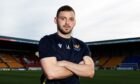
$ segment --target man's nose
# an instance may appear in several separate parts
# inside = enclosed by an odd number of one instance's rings
[[[66,24],[69,24],[69,20],[67,18],[66,20]]]

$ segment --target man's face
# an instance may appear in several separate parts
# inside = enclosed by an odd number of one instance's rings
[[[58,18],[57,16],[55,20],[57,21],[55,21],[57,25],[58,31],[63,34],[70,34],[72,32],[73,28],[74,27],[76,22],[75,19],[75,15],[73,11],[61,11],[58,16]]]

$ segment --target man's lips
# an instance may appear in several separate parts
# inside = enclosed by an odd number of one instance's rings
[[[70,28],[70,26],[69,25],[65,25],[62,27],[66,28]]]

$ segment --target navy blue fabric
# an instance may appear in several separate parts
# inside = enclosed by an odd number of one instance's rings
[[[75,63],[79,64],[78,63],[83,60],[83,56],[90,56],[90,52],[89,49],[85,43],[75,38],[71,37],[70,39],[66,39],[61,37],[55,33],[56,34],[48,35],[47,37],[47,35],[42,38],[39,43],[39,58],[42,59],[46,57],[56,56],[54,57],[56,57],[58,61],[65,60],[70,61],[74,63]],[[64,79],[58,80],[47,80],[47,84],[80,84],[79,81],[79,77],[75,75],[72,76]]]

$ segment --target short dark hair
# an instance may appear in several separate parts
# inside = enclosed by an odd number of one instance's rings
[[[65,5],[61,7],[60,7],[57,12],[56,16],[58,17],[59,13],[62,11],[73,11],[75,13],[74,9],[70,6],[69,5]]]

